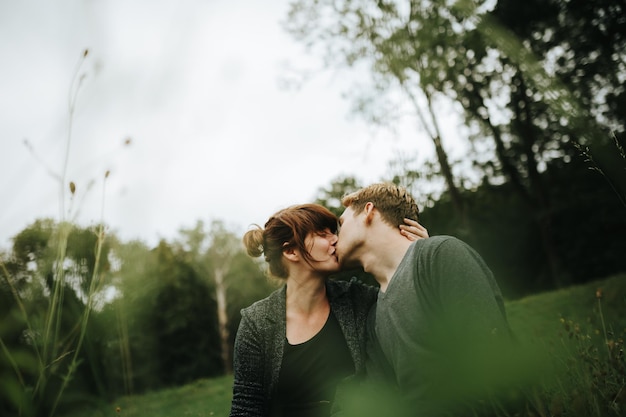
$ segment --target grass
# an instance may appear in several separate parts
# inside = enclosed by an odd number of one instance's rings
[[[532,411],[520,415],[527,416],[568,416],[583,417],[626,416],[626,365],[623,348],[626,333],[626,274],[620,274],[609,278],[529,297],[507,304],[507,311],[511,325],[524,345],[541,354],[543,369],[539,370],[541,377],[534,392],[528,398],[527,404]]]
[[[538,338],[550,340],[557,339],[564,328],[561,318],[581,324],[596,324],[599,320],[598,299],[595,294],[599,289],[602,294],[602,311],[608,324],[615,330],[626,329],[626,278],[626,274],[620,274],[603,280],[599,280],[554,291],[529,296],[522,299],[506,303],[507,316],[512,327],[521,338],[528,340]]]
[[[232,375],[209,379],[201,379],[183,386],[147,393],[142,395],[128,396],[121,397],[111,404],[102,404],[83,407],[67,414],[58,413],[63,417],[141,417],[145,416],[156,417],[169,417],[173,416],[182,417],[214,417],[229,416],[232,386]]]
[[[556,360],[568,365],[567,374],[561,377],[568,382],[558,381],[550,386],[545,386],[538,397],[531,400],[534,410],[518,415],[551,416],[596,416],[623,415],[626,410],[626,398],[620,403],[620,385],[625,381],[617,375],[612,375],[613,381],[617,383],[617,397],[611,391],[610,398],[604,398],[599,394],[592,397],[588,394],[600,388],[608,392],[613,388],[606,386],[598,387],[592,378],[582,374],[579,368],[595,372],[598,366],[606,368],[605,356],[607,344],[619,342],[620,335],[626,334],[626,273],[605,279],[507,302],[506,307],[511,325],[521,342],[529,344],[537,343],[558,348],[554,352]],[[179,416],[208,417],[228,416],[231,398],[232,376],[225,376],[213,379],[202,379],[184,386],[135,396],[122,397],[113,403],[96,405],[78,410],[70,414],[58,414],[62,417],[131,417],[148,416],[152,417]],[[598,357],[591,354],[587,344],[599,345]],[[613,409],[602,405],[602,400],[612,404]],[[585,348],[583,357],[579,355],[581,346]],[[603,383],[611,379],[603,375]],[[581,397],[587,402],[581,404]],[[602,321],[607,330],[603,330]]]

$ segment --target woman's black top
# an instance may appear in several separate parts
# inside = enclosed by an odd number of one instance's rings
[[[336,388],[340,380],[354,373],[354,365],[345,338],[333,313],[331,312],[323,328],[312,338],[304,343],[292,345],[285,339],[284,353],[278,381],[272,403],[272,417],[321,417],[330,415],[330,407],[333,400]]]

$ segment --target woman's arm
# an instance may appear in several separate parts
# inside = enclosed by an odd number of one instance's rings
[[[251,319],[246,314],[242,314],[242,318],[235,339],[233,369],[234,373],[233,394],[230,417],[262,417],[266,415],[266,399],[264,383],[264,368],[265,362],[262,335]]]

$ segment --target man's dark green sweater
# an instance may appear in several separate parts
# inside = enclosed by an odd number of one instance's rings
[[[485,383],[483,376],[492,373],[488,369],[490,357],[499,346],[499,340],[511,338],[500,290],[491,272],[479,254],[461,240],[448,236],[437,236],[414,242],[408,250],[384,292],[379,293],[377,303],[368,316],[367,372],[370,379],[385,382],[396,388],[414,416],[459,415],[460,407],[480,393]]]

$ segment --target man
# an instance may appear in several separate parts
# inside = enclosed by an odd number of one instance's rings
[[[378,299],[368,318],[367,369],[368,379],[383,382],[398,394],[409,415],[425,416],[446,415],[460,415],[482,402],[495,381],[493,365],[497,364],[502,340],[509,340],[510,334],[500,290],[490,270],[477,252],[460,240],[449,236],[437,236],[410,242],[396,232],[404,218],[417,219],[419,213],[414,199],[403,188],[390,184],[374,184],[344,197],[342,203],[346,208],[341,216],[337,254],[343,266],[360,266],[375,277],[380,286]]]

